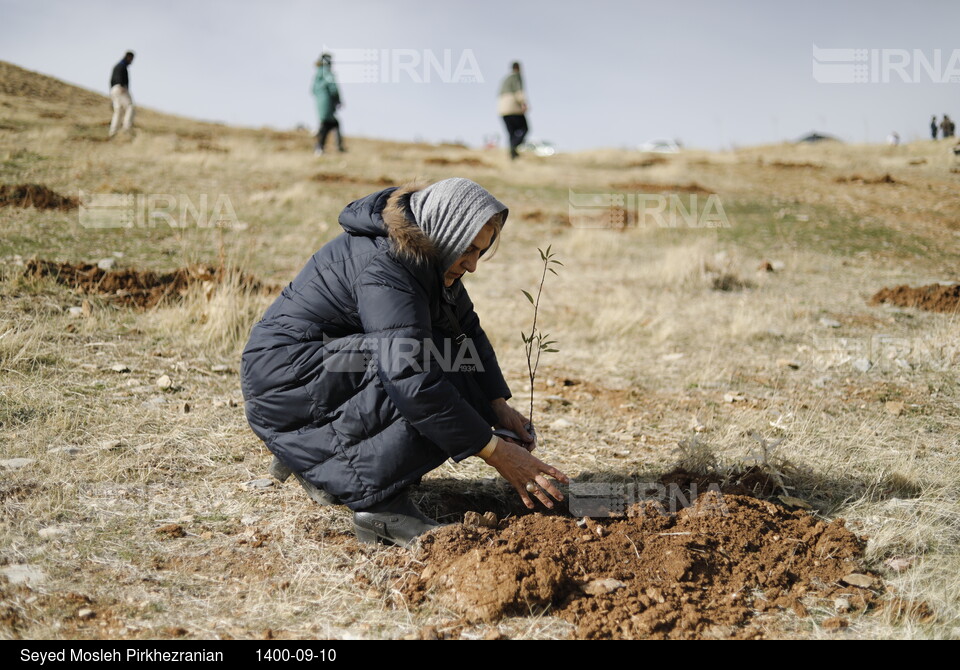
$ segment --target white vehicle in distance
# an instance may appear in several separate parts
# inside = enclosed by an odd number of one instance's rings
[[[640,144],[637,149],[642,152],[661,153],[679,153],[682,149],[681,144],[676,141],[665,139],[656,139]]]
[[[555,147],[551,142],[545,141],[528,141],[530,142],[525,142],[518,147],[518,152],[531,153],[537,156],[546,157],[555,155],[557,151]]]

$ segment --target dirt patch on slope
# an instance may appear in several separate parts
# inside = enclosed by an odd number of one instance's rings
[[[695,182],[691,182],[687,184],[667,184],[637,181],[633,181],[611,184],[614,188],[642,193],[686,193],[707,195],[713,192]]]
[[[656,155],[640,160],[627,163],[625,167],[629,169],[637,168],[642,169],[664,164],[670,160],[663,156]]]
[[[65,211],[76,209],[79,203],[76,198],[63,196],[45,186],[38,184],[18,184],[16,185],[0,185],[0,207],[34,207],[38,209],[55,209]]]
[[[325,173],[321,172],[312,176],[310,180],[323,183],[362,184],[370,184],[382,186],[390,186],[395,185],[399,183],[385,176],[381,176],[376,178],[370,177],[357,177],[336,173]]]
[[[882,176],[876,177],[863,177],[859,175],[843,176],[835,178],[835,183],[849,183],[869,185],[874,184],[880,184],[901,185],[904,183],[895,179],[888,173]]]
[[[777,169],[808,169],[817,170],[824,169],[822,165],[806,162],[777,161],[773,161],[766,164],[770,167]],[[764,166],[763,159],[758,160],[758,165]]]
[[[916,288],[905,285],[881,289],[870,299],[869,304],[874,305],[885,303],[943,313],[951,313],[960,310],[960,284],[946,285],[933,284]]]
[[[227,279],[227,273],[212,266],[199,265],[177,269],[169,273],[159,273],[132,269],[104,270],[95,265],[65,263],[43,260],[31,260],[26,265],[24,276],[32,278],[49,277],[61,284],[85,293],[92,293],[104,295],[123,305],[141,308],[150,308],[168,299],[181,298],[192,285],[199,283],[210,290]],[[239,280],[241,287],[254,291],[269,291],[274,289],[251,277],[241,274]]]
[[[424,159],[424,163],[429,165],[452,166],[452,165],[476,167],[489,167],[489,165],[480,159],[472,157],[467,157],[452,159],[441,157],[429,157]]]

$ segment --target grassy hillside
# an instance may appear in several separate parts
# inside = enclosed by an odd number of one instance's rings
[[[411,607],[392,588],[389,564],[402,550],[365,548],[352,539],[348,510],[315,506],[292,481],[260,488],[251,482],[265,478],[270,456],[246,425],[237,375],[240,350],[251,325],[317,248],[340,232],[336,217],[347,202],[389,185],[461,175],[478,181],[511,208],[502,245],[466,283],[521,407],[527,390],[520,332],[532,316],[520,289],[534,290],[540,274],[538,247],[551,246],[566,266],[546,287],[540,319],[561,350],[545,358],[536,389],[542,458],[580,480],[622,476],[650,482],[677,465],[721,474],[758,464],[824,519],[841,518],[867,540],[865,566],[883,577],[877,594],[926,602],[935,617],[897,616],[895,608],[849,616],[849,627],[830,633],[822,623],[837,614],[833,600],[807,602],[808,614],[772,610],[758,619],[761,633],[771,637],[960,637],[960,504],[957,499],[960,476],[959,316],[868,302],[881,287],[960,282],[960,166],[944,141],[901,146],[787,145],[657,156],[608,149],[509,162],[506,152],[347,138],[349,152],[315,158],[310,133],[234,128],[137,109],[136,135],[106,140],[111,110],[106,97],[0,62],[0,183],[8,189],[34,183],[70,199],[91,193],[133,197],[132,227],[91,228],[90,210],[0,206],[0,569],[0,636],[9,638],[186,637],[400,637],[440,631],[441,635],[549,638],[576,635],[574,626],[545,610],[492,623],[466,623],[448,606]],[[205,263],[213,273],[148,310],[133,308],[116,294],[86,293],[25,272],[32,259],[164,273]],[[514,496],[491,481],[496,472],[479,463],[447,464],[424,480],[424,506],[448,522],[488,503],[507,509]],[[692,191],[700,209],[714,196],[710,226],[698,215],[671,228],[638,219],[638,193],[690,208]],[[476,493],[451,508],[448,490]],[[751,434],[782,443],[767,452]],[[610,228],[611,213],[627,225]]]

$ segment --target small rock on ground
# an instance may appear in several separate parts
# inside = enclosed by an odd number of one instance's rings
[[[36,459],[28,458],[14,458],[12,459],[0,460],[0,467],[12,470],[20,469],[27,466],[31,465],[36,462]]]

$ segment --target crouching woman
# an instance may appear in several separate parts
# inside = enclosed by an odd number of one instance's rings
[[[516,490],[527,507],[532,508],[536,499],[549,508],[563,496],[550,478],[566,483],[566,475],[530,454],[534,444],[526,418],[507,404],[511,394],[462,281],[463,274],[476,271],[480,257],[499,241],[509,210],[482,187],[468,179],[452,178],[424,187],[386,188],[347,205],[338,219],[345,232],[317,251],[254,327],[242,357],[241,374],[247,421],[283,466],[293,472],[314,498],[339,502],[354,510],[354,528],[361,541],[384,540],[407,546],[438,523],[426,517],[409,497],[408,488],[449,458],[457,462],[476,455],[495,468]],[[493,433],[497,428],[512,431],[519,439],[504,439]]]

